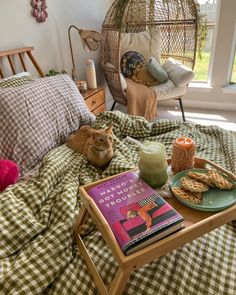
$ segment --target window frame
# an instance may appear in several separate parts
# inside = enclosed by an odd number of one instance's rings
[[[232,41],[231,51],[229,64],[227,78],[227,85],[235,85],[236,83],[236,81],[232,81],[233,70],[234,64],[234,60],[236,57],[236,23],[235,21],[234,30],[234,35]]]
[[[195,80],[191,81],[191,83],[194,89],[198,88],[197,84],[199,84],[199,88],[204,89],[204,91],[208,88],[210,89],[212,84],[213,66],[215,54],[216,44],[218,31],[219,25],[219,20],[220,10],[221,0],[217,0],[216,5],[216,16],[214,28],[213,33],[212,40],[209,63],[208,69],[207,80]],[[196,57],[197,55],[199,53],[196,53]],[[198,0],[196,1],[200,4],[198,1]],[[207,86],[208,84],[209,86],[209,87]],[[205,83],[205,87],[204,85]]]

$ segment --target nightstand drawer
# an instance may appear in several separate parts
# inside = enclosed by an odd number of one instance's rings
[[[99,106],[94,110],[91,112],[95,115],[97,115],[101,112],[107,111],[106,110],[106,106],[107,105],[103,104]]]
[[[105,99],[104,90],[101,90],[91,96],[85,99],[85,101],[87,105],[91,112],[101,105],[104,104],[105,106]]]

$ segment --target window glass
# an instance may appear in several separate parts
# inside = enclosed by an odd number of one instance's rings
[[[236,83],[236,51],[235,54],[233,66],[232,74],[231,79],[231,83]]]
[[[196,60],[195,64],[194,73],[195,71],[195,76],[194,80],[199,81],[205,81],[205,83],[208,79],[208,74],[210,58],[211,53],[212,49],[212,44],[216,18],[217,0],[198,0],[198,2],[200,6],[200,10],[202,17],[202,23],[206,25],[205,27],[207,36],[206,35],[206,40],[202,43],[201,47],[202,47],[201,53],[197,52]]]

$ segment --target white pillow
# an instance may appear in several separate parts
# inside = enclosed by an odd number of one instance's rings
[[[164,68],[168,75],[170,80],[172,80],[177,86],[181,87],[185,86],[194,78],[194,74],[193,70],[184,65],[180,62],[172,58],[168,58],[162,65],[163,69]]]
[[[122,90],[125,95],[125,92],[127,88],[127,83],[123,75],[121,74],[123,73],[119,73],[120,81]],[[115,66],[109,62],[108,63],[107,61],[106,66],[110,68],[115,69]]]
[[[127,88],[127,83],[123,75],[121,74],[123,73],[118,74],[120,75],[120,79],[121,87],[124,94]]]
[[[160,56],[161,52],[160,43],[160,31],[158,30],[153,30],[150,32],[147,30],[142,32],[136,33],[122,33],[121,36],[121,53],[120,57],[122,57],[125,52],[130,51],[136,51],[143,55],[147,62],[151,56],[155,57],[160,63]]]

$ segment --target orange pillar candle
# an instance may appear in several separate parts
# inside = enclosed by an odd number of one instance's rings
[[[176,139],[173,144],[172,153],[171,164],[171,168],[174,174],[175,174],[183,170],[190,169],[194,168],[194,162],[195,146],[194,141],[190,138],[186,137],[182,137]]]

